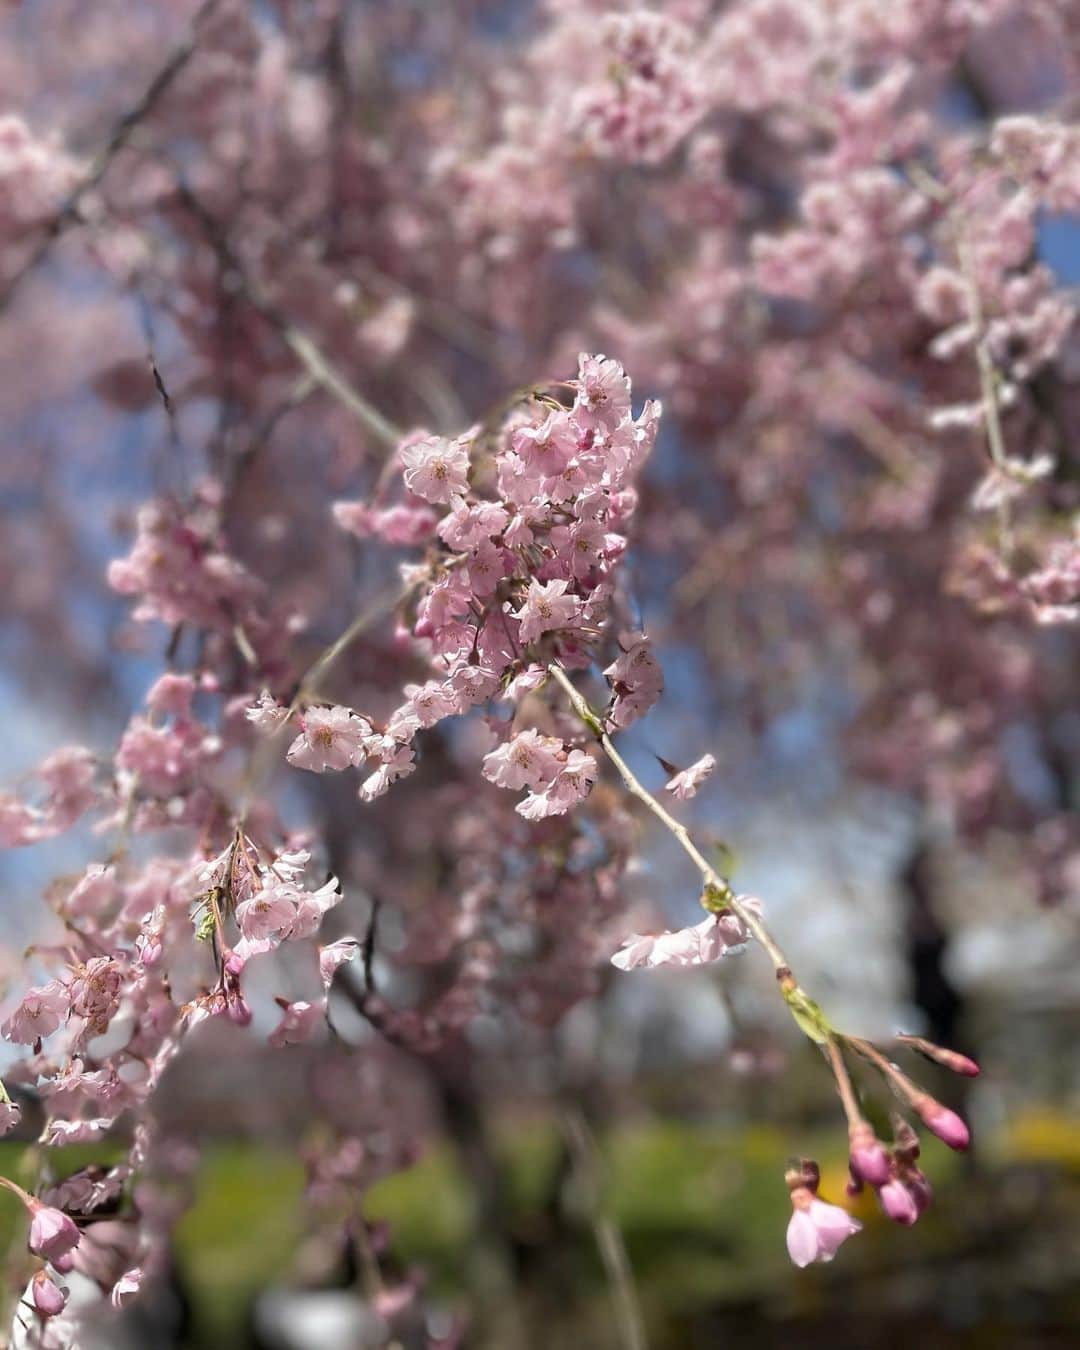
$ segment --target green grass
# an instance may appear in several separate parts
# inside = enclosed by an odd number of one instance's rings
[[[602,1204],[622,1229],[648,1321],[657,1331],[657,1343],[670,1343],[672,1322],[718,1305],[779,1291],[802,1297],[813,1286],[787,1262],[783,1236],[789,1210],[782,1177],[792,1142],[791,1132],[760,1124],[742,1129],[650,1120],[616,1126],[601,1145]],[[180,1221],[175,1237],[178,1266],[192,1300],[199,1346],[240,1344],[251,1300],[262,1287],[290,1280],[304,1231],[303,1171],[297,1157],[277,1148],[218,1142],[203,1151],[194,1204]],[[553,1122],[510,1122],[497,1134],[506,1179],[510,1228],[524,1250],[533,1242],[542,1264],[530,1270],[537,1297],[551,1299],[573,1327],[601,1325],[610,1317],[608,1294],[589,1229],[574,1232],[562,1254],[545,1249],[545,1208],[561,1149]],[[365,1215],[390,1224],[392,1256],[402,1269],[417,1263],[429,1271],[432,1288],[453,1299],[465,1297],[473,1230],[472,1198],[456,1154],[444,1146],[429,1150],[416,1165],[373,1186],[366,1200]],[[868,1231],[845,1255],[845,1277],[955,1249],[959,1189],[911,1233],[883,1221],[869,1196],[855,1206]],[[994,1142],[993,1165],[1045,1163],[1066,1180],[1076,1160],[1074,1131],[1047,1111]],[[821,1162],[825,1197],[840,1200],[846,1169],[840,1132],[801,1133],[798,1144]],[[925,1161],[937,1189],[947,1188],[957,1164],[945,1148],[930,1144]],[[16,1199],[0,1192],[0,1252],[15,1239],[22,1220]],[[17,1179],[30,1153],[24,1145],[0,1143],[0,1170]],[[83,1147],[50,1154],[59,1175],[103,1154]],[[811,1274],[814,1281],[833,1279],[836,1268]]]

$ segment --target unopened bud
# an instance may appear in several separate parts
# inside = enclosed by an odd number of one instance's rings
[[[981,1073],[980,1066],[972,1059],[958,1052],[939,1046],[922,1038],[902,1034],[895,1037],[898,1041],[910,1047],[927,1058],[962,1076],[975,1077]]]
[[[38,1270],[31,1281],[31,1296],[36,1311],[44,1318],[50,1318],[58,1315],[63,1311],[66,1301],[66,1294],[49,1277],[44,1270]]]
[[[852,1127],[849,1134],[850,1146],[849,1164],[853,1177],[875,1186],[884,1185],[890,1178],[890,1160],[886,1149],[876,1137],[873,1129],[868,1122],[864,1121]]]
[[[889,1219],[905,1226],[912,1226],[917,1220],[920,1212],[914,1196],[899,1179],[893,1179],[878,1190],[878,1197],[883,1211]]]
[[[961,1117],[927,1094],[923,1094],[912,1100],[912,1106],[925,1124],[934,1134],[951,1148],[957,1151],[965,1151],[970,1144],[970,1134],[967,1126]]]

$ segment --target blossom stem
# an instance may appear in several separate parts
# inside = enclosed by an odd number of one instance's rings
[[[759,916],[741,904],[728,881],[705,858],[686,829],[640,782],[614,745],[601,720],[573,684],[561,665],[553,661],[548,667],[548,671],[565,692],[575,712],[594,734],[606,754],[618,771],[628,791],[640,801],[666,827],[697,867],[707,887],[719,892],[725,906],[735,914],[770,957],[785,993],[796,987],[790,966],[784,954]]]
[[[581,1187],[588,1217],[612,1293],[620,1337],[625,1350],[648,1350],[644,1319],[629,1257],[621,1230],[613,1218],[603,1208],[600,1192],[599,1167],[599,1149],[584,1114],[576,1107],[563,1109],[560,1121],[565,1142]]]
[[[838,1093],[850,1128],[854,1128],[862,1124],[863,1118],[854,1091],[850,1076],[835,1036],[829,1035],[823,1043],[823,1049],[828,1059],[835,1079]]]
[[[885,1079],[890,1082],[899,1094],[907,1100],[912,1101],[923,1095],[915,1084],[894,1064],[871,1043],[859,1037],[846,1036],[844,1039],[861,1055],[876,1067]]]
[[[16,1183],[3,1176],[0,1176],[0,1187],[6,1189],[16,1196],[25,1206],[30,1207],[32,1198],[25,1190]]]
[[[308,335],[291,323],[285,322],[277,325],[282,338],[302,364],[312,380],[342,403],[367,430],[390,449],[395,449],[402,439],[402,432],[346,382]]]

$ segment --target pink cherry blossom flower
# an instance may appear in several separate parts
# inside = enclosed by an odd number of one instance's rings
[[[299,894],[296,906],[296,915],[289,938],[303,938],[312,936],[317,932],[326,913],[340,903],[343,895],[337,878],[332,877],[321,887],[313,892],[304,891]]]
[[[560,474],[578,450],[579,433],[566,411],[551,411],[539,426],[527,426],[518,428],[512,435],[514,449],[531,469],[546,475]]]
[[[520,733],[487,754],[484,758],[482,771],[485,777],[498,786],[514,791],[526,787],[538,789],[548,786],[562,769],[562,763],[557,757],[563,745],[558,739],[542,735],[533,728]]]
[[[400,735],[405,729],[406,708],[411,707],[413,716],[409,724],[411,728],[407,733],[410,737],[414,730],[433,726],[438,722],[461,711],[452,689],[447,689],[443,683],[433,680],[423,685],[406,685],[404,691],[410,703],[397,711],[394,716],[394,731]]]
[[[269,1044],[277,1048],[305,1043],[313,1037],[324,1022],[326,1009],[325,998],[312,1003],[303,1000],[283,1005],[283,1016],[278,1025],[268,1038]]]
[[[464,495],[468,489],[469,456],[464,437],[452,441],[438,436],[420,437],[404,445],[399,452],[404,469],[404,482],[411,493],[431,503],[448,503],[453,497]]]
[[[676,773],[665,785],[665,790],[671,792],[678,800],[686,800],[693,797],[701,785],[715,771],[716,761],[712,754],[707,753],[686,769]]]
[[[553,580],[543,585],[532,577],[525,600],[516,615],[520,623],[520,639],[522,643],[530,643],[548,631],[571,625],[577,617],[580,609],[580,599],[567,593],[569,583],[565,580]]]
[[[741,949],[747,943],[749,935],[735,913],[727,912],[722,914],[710,914],[697,925],[656,935],[631,934],[624,941],[620,950],[611,957],[611,963],[620,969],[631,970],[642,966],[651,968],[664,965],[693,966],[711,963]],[[760,902],[751,897],[740,897],[740,903],[754,910],[760,910]]]
[[[292,887],[281,886],[265,888],[236,906],[236,920],[243,936],[256,942],[269,941],[273,944],[281,941],[291,932],[297,916],[296,893]]]
[[[528,666],[511,680],[506,686],[504,693],[506,698],[516,703],[527,695],[540,687],[548,677],[546,668],[536,663]]]
[[[303,729],[290,746],[286,756],[290,764],[313,772],[322,772],[327,769],[340,770],[360,764],[364,758],[364,742],[371,734],[371,725],[350,709],[339,705],[332,707],[311,706],[306,709],[299,720]]]
[[[256,702],[247,706],[244,711],[245,718],[261,733],[271,735],[288,719],[289,710],[274,699],[265,688]]]
[[[355,958],[361,950],[361,944],[354,938],[344,938],[319,948],[319,971],[324,986],[329,990],[338,969]]]
[[[10,1132],[19,1122],[21,1115],[21,1109],[18,1103],[6,1098],[0,1101],[0,1136]]]
[[[382,761],[379,767],[362,783],[359,793],[362,801],[369,802],[383,795],[393,782],[412,773],[415,769],[415,753],[411,746],[398,744],[385,736],[371,753]]]
[[[579,356],[578,393],[573,412],[574,420],[584,428],[605,427],[612,430],[630,414],[630,382],[621,365],[616,361],[601,355],[583,354]]]
[[[110,1295],[110,1302],[114,1308],[119,1309],[133,1301],[139,1294],[144,1276],[144,1271],[137,1266],[126,1271],[113,1286]]]
[[[24,996],[20,1003],[0,1028],[0,1032],[10,1041],[29,1045],[52,1034],[66,1017],[70,1008],[70,994],[66,986],[54,980],[43,986],[31,988]]]
[[[552,814],[562,814],[587,797],[598,775],[598,763],[593,755],[580,749],[573,749],[569,753],[560,771],[547,789],[547,794],[553,805]]]
[[[54,1263],[76,1247],[80,1240],[80,1232],[75,1223],[61,1210],[44,1205],[31,1197],[28,1204],[32,1216],[28,1239],[28,1245],[31,1252]]]
[[[793,1264],[802,1268],[814,1262],[830,1262],[846,1239],[861,1230],[862,1225],[839,1206],[830,1204],[818,1198],[807,1187],[797,1187],[792,1193],[793,1213],[787,1229],[787,1248]]]
[[[462,551],[474,548],[502,534],[507,525],[509,517],[505,508],[497,502],[482,501],[469,505],[460,497],[452,501],[449,511],[439,523],[437,532],[450,548]]]

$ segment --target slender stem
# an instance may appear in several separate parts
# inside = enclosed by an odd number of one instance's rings
[[[26,1205],[29,1206],[32,1198],[25,1190],[16,1183],[3,1176],[0,1176],[0,1187],[8,1190],[18,1198]]]
[[[829,1036],[823,1044],[823,1049],[830,1063],[841,1101],[849,1127],[853,1129],[862,1124],[863,1118],[854,1091],[850,1077],[839,1046],[833,1037]]]
[[[668,830],[695,864],[707,885],[719,891],[726,906],[732,910],[769,956],[779,977],[791,977],[791,967],[784,954],[759,916],[742,904],[729,883],[707,860],[695,844],[686,828],[642,785],[614,745],[599,718],[573,684],[562,667],[554,661],[547,669],[564,690],[576,713],[594,734],[606,754],[618,771],[628,791],[640,801]]]
[[[119,151],[125,147],[135,131],[151,113],[196,52],[203,28],[219,6],[221,0],[204,0],[192,18],[187,33],[154,75],[136,102],[123,113],[114,125],[105,143],[91,161],[88,171],[76,184],[56,213],[46,224],[38,242],[28,257],[4,283],[0,292],[0,311],[6,306],[23,280],[43,261],[61,234],[69,227],[80,222],[80,207],[85,197],[101,182]]]
[[[860,1054],[875,1066],[879,1071],[894,1087],[901,1096],[911,1102],[925,1095],[918,1086],[870,1042],[858,1037],[847,1036],[843,1038]]]
[[[335,397],[378,439],[391,449],[396,447],[402,439],[402,432],[390,422],[371,404],[346,382],[308,335],[291,323],[283,322],[273,315],[282,338],[301,362],[312,380]],[[262,309],[265,314],[268,308],[263,304]]]
[[[293,716],[304,700],[312,694],[319,679],[348,646],[375,621],[407,599],[418,583],[383,593],[369,607],[354,618],[344,631],[325,648],[303,674],[281,725],[282,729],[289,726]],[[281,733],[280,729],[263,741],[250,758],[247,773],[238,794],[239,802],[237,818],[241,825],[246,820],[252,798],[279,744]]]
[[[974,264],[968,244],[958,229],[956,246],[966,289],[970,320],[975,330],[975,352],[982,406],[984,410],[987,442],[991,460],[998,472],[1008,478],[1018,477],[1008,458],[999,407],[996,370],[990,353],[983,309]],[[999,540],[1006,560],[1010,559],[1014,547],[1011,510],[1007,496],[1003,495],[997,506]]]
[[[648,1350],[645,1326],[632,1268],[621,1229],[612,1217],[604,1211],[600,1194],[598,1152],[595,1140],[582,1111],[569,1107],[560,1113],[563,1134],[582,1190],[590,1224],[612,1293],[620,1341],[626,1350]]]

